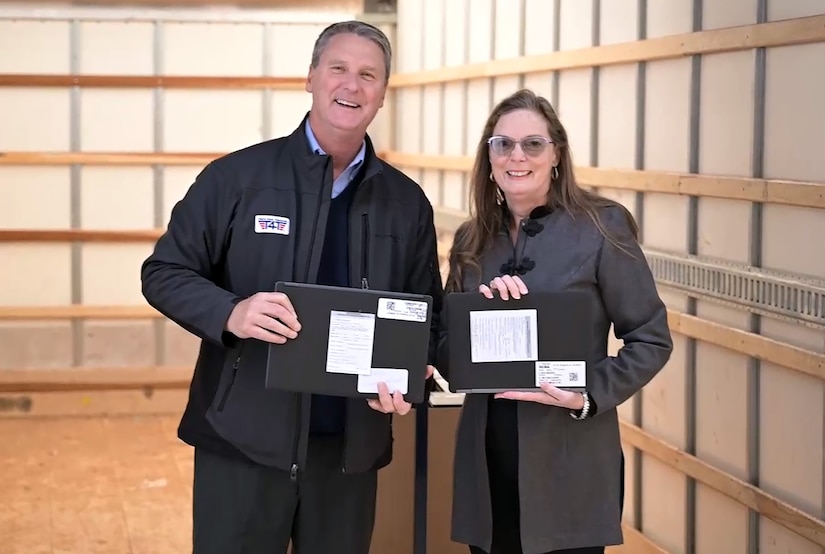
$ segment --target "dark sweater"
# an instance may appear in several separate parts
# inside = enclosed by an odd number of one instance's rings
[[[355,190],[357,186],[357,179],[336,197],[332,199],[325,232],[325,239],[317,279],[317,284],[350,287],[348,240],[349,235],[348,216]],[[339,434],[343,432],[346,413],[346,399],[342,397],[335,397],[323,395],[312,395],[311,404],[310,435],[324,435]]]

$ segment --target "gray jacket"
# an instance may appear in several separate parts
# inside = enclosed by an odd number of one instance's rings
[[[587,215],[573,217],[563,210],[532,213],[533,234],[520,229],[515,250],[504,228],[483,256],[481,284],[501,274],[508,263],[522,270],[536,264],[520,276],[531,291],[587,290],[597,308],[596,326],[592,330],[600,362],[587,369],[587,390],[597,407],[596,415],[578,422],[569,416],[570,410],[527,402],[518,403],[519,483],[522,545],[524,554],[539,554],[559,549],[618,544],[622,543],[620,493],[622,485],[621,450],[616,406],[628,399],[654,377],[670,358],[672,343],[666,312],[643,254],[633,237],[623,207],[617,206],[600,209],[601,223],[633,256],[607,242]],[[492,520],[485,447],[488,394],[466,395],[456,436],[452,525],[452,540],[491,550]],[[625,343],[615,358],[607,355],[608,337],[612,322],[616,336]],[[445,328],[439,340],[439,368],[449,380]],[[476,290],[480,279],[465,278],[464,290]]]

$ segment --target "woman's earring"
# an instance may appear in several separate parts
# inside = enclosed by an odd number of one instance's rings
[[[496,187],[496,202],[499,206],[503,204],[505,200],[505,199],[501,190],[497,185]]]
[[[559,177],[559,173],[558,166],[553,166],[551,175],[553,180],[557,180]]]
[[[491,171],[489,175],[489,180],[494,183],[495,183],[495,181],[492,170]]]

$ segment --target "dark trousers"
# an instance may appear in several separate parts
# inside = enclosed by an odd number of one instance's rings
[[[604,554],[604,547],[588,547],[586,548],[558,550],[546,554]],[[470,546],[470,554],[509,554],[512,552],[505,549],[497,548],[494,546],[492,551],[488,553],[478,547]]]
[[[374,525],[377,482],[377,472],[357,474],[343,474],[341,467],[343,442],[338,438],[312,439],[309,443],[307,467],[293,482],[287,472],[197,449],[195,453],[193,495],[193,554],[286,554],[291,540],[293,554],[368,554]]]

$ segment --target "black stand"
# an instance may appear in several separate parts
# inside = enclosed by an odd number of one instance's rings
[[[426,554],[427,548],[427,526],[428,460],[428,413],[429,409],[428,402],[416,405],[415,416],[416,425],[415,436],[414,493],[414,519],[413,554]]]

